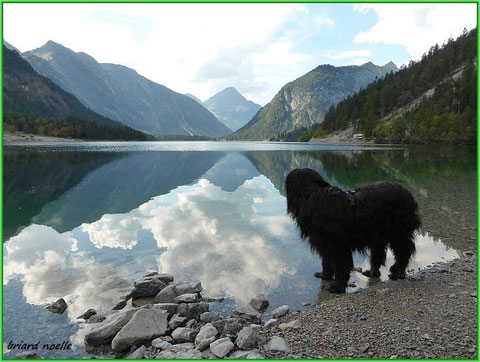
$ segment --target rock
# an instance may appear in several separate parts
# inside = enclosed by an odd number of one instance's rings
[[[98,323],[99,323],[105,320],[106,318],[105,316],[97,314],[93,315],[86,321],[87,324]]]
[[[136,349],[136,350],[125,357],[127,359],[143,359],[144,356],[147,349],[143,344],[140,348]]]
[[[253,351],[250,350],[246,351],[239,350],[232,352],[229,356],[230,359],[246,359],[246,358],[248,355],[249,354],[253,352]]]
[[[195,348],[194,344],[190,342],[186,342],[188,343],[182,343],[173,345],[171,348],[172,351],[177,352],[182,352],[190,350]]]
[[[221,358],[225,357],[234,347],[234,345],[231,341],[230,338],[222,338],[220,339],[215,341],[210,344],[210,348],[214,355],[215,354],[217,357]]]
[[[175,292],[177,296],[184,294],[195,293],[200,293],[203,289],[201,282],[197,281],[193,281],[191,282],[179,284],[175,286]]]
[[[183,294],[176,297],[175,300],[176,303],[192,303],[200,301],[198,300],[200,299],[198,294],[196,293],[186,293],[188,294]]]
[[[122,300],[113,307],[112,310],[120,310],[124,308],[127,304],[127,300]]]
[[[132,306],[135,307],[140,307],[151,304],[154,304],[154,298],[152,297],[141,297],[139,298],[132,298]]]
[[[289,312],[289,306],[287,305],[283,305],[273,310],[272,313],[273,318],[279,318],[285,315]]]
[[[167,322],[168,312],[164,310],[154,309],[141,309],[136,312],[132,318],[118,333],[112,340],[112,349],[115,351],[124,351],[134,345],[138,345],[149,342],[155,338],[164,335],[167,329]]]
[[[68,307],[64,299],[62,297],[55,302],[45,307],[45,309],[57,314],[63,314],[64,312],[67,308]]]
[[[231,337],[232,339],[236,339],[238,334],[244,327],[248,327],[249,323],[243,319],[237,318],[228,318],[212,322],[212,325],[216,328],[219,333],[220,337]]]
[[[117,313],[110,316],[99,325],[91,329],[85,336],[85,343],[89,345],[96,346],[102,345],[110,342],[115,336],[131,319],[138,310],[131,310]]]
[[[173,330],[179,327],[184,325],[187,320],[187,318],[186,317],[182,317],[176,314],[172,316],[168,324],[171,329]]]
[[[360,316],[359,319],[360,321],[364,321],[368,319],[367,318],[366,316]]]
[[[175,359],[177,354],[177,353],[171,350],[165,350],[161,352],[154,358],[157,359]]]
[[[205,312],[200,315],[200,321],[203,322],[207,323],[218,320],[222,319],[222,318],[218,313],[214,312]]]
[[[360,348],[360,353],[364,353],[367,352],[370,347],[371,346],[367,343]]]
[[[246,359],[264,359],[266,358],[262,355],[256,352],[252,352],[247,355]]]
[[[422,334],[421,336],[423,339],[430,340],[432,339],[429,334]]]
[[[271,319],[266,322],[265,321],[264,327],[269,328],[274,326],[277,325],[278,322],[277,319]]]
[[[177,309],[177,314],[180,316],[186,317],[188,319],[196,319],[198,320],[201,314],[208,311],[209,307],[208,303],[202,302],[198,302],[200,303],[185,303],[179,304],[179,305]]]
[[[14,357],[14,359],[42,359],[36,352],[28,351],[30,352],[25,352],[16,354]]]
[[[453,298],[457,298],[457,295],[453,293],[451,294],[446,297],[452,299]]]
[[[211,352],[210,348],[208,348],[200,353],[202,353],[203,360],[204,359],[217,359],[217,357],[212,353],[214,352]]]
[[[157,279],[153,279],[149,278],[142,278],[134,283],[134,288],[131,293],[132,298],[147,297],[155,297],[160,291],[166,287],[166,284]]]
[[[143,278],[151,277],[155,275],[158,275],[158,272],[156,271],[151,270],[147,270],[147,272],[146,270],[143,276]]]
[[[202,351],[208,348],[211,342],[216,341],[215,340],[218,333],[217,329],[210,323],[208,323],[202,327],[198,333],[195,339],[195,345],[198,350]]]
[[[159,338],[155,338],[157,339],[152,340],[151,345],[155,348],[159,349],[164,350],[171,348],[172,344]]]
[[[158,303],[148,307],[151,309],[158,309],[165,310],[169,313],[169,317],[175,314],[177,310],[178,306],[178,304],[174,303]]]
[[[238,334],[235,342],[239,348],[245,350],[254,348],[257,344],[257,335],[253,328],[249,327],[244,327]]]
[[[477,293],[475,292],[474,292],[470,293],[471,298],[472,297],[476,297],[475,298],[477,297]]]
[[[159,273],[155,275],[154,278],[159,280],[166,284],[168,284],[174,281],[174,277],[172,275],[164,273]]]
[[[255,331],[260,331],[262,327],[260,324],[251,324],[250,327]]]
[[[173,331],[171,335],[172,337],[175,342],[193,342],[195,338],[194,333],[194,329],[185,327],[178,327]]]
[[[220,297],[216,298],[212,297],[201,297],[202,301],[208,302],[210,303],[215,302],[219,303],[224,301],[224,297]]]
[[[285,330],[293,328],[297,329],[302,327],[302,324],[300,320],[294,320],[288,323],[282,323],[279,325],[279,329],[281,330]]]
[[[190,349],[190,350],[182,352],[177,353],[175,358],[178,359],[202,359],[202,355],[201,352],[195,349]]]
[[[267,299],[262,295],[261,295],[253,297],[249,303],[251,307],[252,306],[255,309],[262,312],[268,307],[269,303]]]
[[[175,301],[176,296],[175,291],[175,286],[173,285],[168,285],[159,292],[154,298],[154,303],[174,303]]]
[[[86,312],[76,318],[78,319],[82,319],[87,320],[92,316],[98,313],[97,312],[95,309],[88,309]]]
[[[238,307],[237,307],[233,315],[233,317],[242,318],[250,322],[251,323],[261,323],[261,315],[259,312],[249,305],[242,305]]]
[[[287,342],[284,338],[277,336],[273,336],[264,348],[268,351],[270,351],[291,352],[291,350]]]
[[[201,325],[199,322],[194,319],[190,319],[190,321],[189,319],[185,325],[185,327],[196,329],[198,326],[198,328],[202,326]]]

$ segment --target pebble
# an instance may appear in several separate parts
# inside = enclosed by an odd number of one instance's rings
[[[285,315],[289,312],[289,307],[288,305],[284,305],[277,308],[272,311],[272,317],[275,318],[279,318]]]
[[[268,351],[290,352],[291,352],[291,350],[289,346],[287,341],[283,338],[278,336],[273,336],[264,348]]]
[[[215,341],[210,344],[210,348],[213,353],[216,357],[222,358],[226,356],[234,347],[234,345],[231,341],[230,338],[226,337],[227,338],[222,338]]]

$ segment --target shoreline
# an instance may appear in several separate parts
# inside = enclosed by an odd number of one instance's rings
[[[50,142],[54,143],[63,142],[67,142],[71,143],[78,142],[86,142],[83,140],[79,139],[65,138],[46,136],[32,134],[28,134],[22,133],[14,134],[7,132],[3,132],[3,144],[8,145],[22,143],[31,143]]]

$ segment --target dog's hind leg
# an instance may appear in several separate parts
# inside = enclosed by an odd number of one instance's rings
[[[330,280],[333,278],[334,270],[331,261],[328,257],[324,256],[322,258],[322,272],[318,272],[314,273],[314,276],[318,278],[322,278],[324,280]]]
[[[412,236],[408,236],[410,237],[398,238],[391,242],[391,247],[395,257],[395,263],[390,267],[390,271],[389,278],[393,280],[405,278],[405,271],[408,265],[410,259],[412,255],[415,251],[415,246],[412,240]]]
[[[378,246],[374,247],[371,251],[370,258],[370,266],[371,266],[370,270],[365,270],[362,274],[368,277],[380,277],[381,274],[379,269],[383,265],[385,265],[386,255],[386,245],[381,245],[383,246]]]

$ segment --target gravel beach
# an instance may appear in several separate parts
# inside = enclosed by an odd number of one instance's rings
[[[357,293],[338,296],[331,295],[309,311],[298,313],[294,312],[279,320],[280,324],[298,319],[301,323],[301,328],[282,330],[276,326],[269,329],[263,327],[260,333],[267,341],[273,336],[283,336],[288,342],[292,352],[281,352],[261,351],[265,358],[444,358],[477,359],[476,316],[477,305],[476,294],[476,256],[472,253],[463,253],[462,257],[448,263],[438,263],[403,280],[392,282],[381,282]]]

